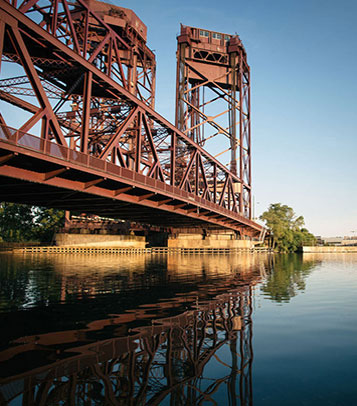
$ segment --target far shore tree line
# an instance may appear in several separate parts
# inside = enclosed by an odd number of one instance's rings
[[[65,212],[61,210],[39,207],[21,204],[2,202],[0,205],[0,242],[51,242],[56,231],[64,225]],[[295,252],[303,245],[315,245],[316,241],[315,237],[304,227],[304,218],[301,216],[297,216],[292,208],[286,205],[279,203],[274,203],[260,216],[270,231],[270,236],[272,248],[276,251],[283,252]]]

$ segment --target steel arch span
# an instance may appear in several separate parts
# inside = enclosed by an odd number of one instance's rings
[[[155,57],[146,44],[146,27],[131,10],[94,1],[42,0],[8,1],[0,0],[0,43],[1,65],[0,95],[2,110],[0,117],[0,179],[2,200],[87,212],[149,224],[177,228],[230,229],[255,238],[262,232],[262,227],[251,220],[251,216],[242,205],[241,190],[250,190],[250,183],[229,170],[202,147],[155,111]],[[18,125],[9,125],[15,113]],[[8,105],[16,112],[9,114]]]

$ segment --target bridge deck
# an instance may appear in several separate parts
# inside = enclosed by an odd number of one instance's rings
[[[147,177],[136,172],[70,149],[28,134],[21,134],[3,126],[0,135],[0,187],[2,191],[2,200],[75,211],[95,213],[104,217],[118,218],[165,227],[187,228],[200,227],[212,229],[226,228],[258,236],[262,227],[254,222],[215,203],[158,180]]]

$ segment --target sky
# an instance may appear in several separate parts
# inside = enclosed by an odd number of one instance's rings
[[[176,38],[182,24],[230,34],[239,34],[247,52],[248,62],[251,68],[252,164],[252,185],[254,200],[254,213],[257,217],[273,203],[281,203],[292,207],[296,214],[304,217],[306,226],[314,235],[329,236],[357,236],[357,78],[357,21],[357,0],[250,0],[229,2],[184,0],[178,1],[150,0],[109,0],[113,4],[132,9],[148,27],[148,46],[155,52],[157,63],[156,86],[156,110],[170,121],[174,123],[176,70]]]

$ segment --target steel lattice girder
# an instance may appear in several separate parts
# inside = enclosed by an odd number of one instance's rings
[[[187,135],[194,140],[207,148],[209,143],[214,139],[224,136],[229,140],[228,148],[216,154],[216,158],[230,150],[230,169],[244,181],[241,190],[236,193],[240,211],[250,218],[251,212],[251,189],[245,185],[251,185],[250,130],[250,72],[244,47],[238,36],[234,36],[181,25],[181,33],[178,37],[177,62],[176,107],[176,126]],[[222,140],[219,145],[223,145]]]
[[[230,172],[206,151],[162,117],[143,101],[134,96],[123,86],[93,64],[94,58],[87,51],[85,59],[76,44],[70,47],[30,19],[21,12],[22,7],[30,9],[36,5],[35,1],[23,3],[16,9],[3,0],[0,3],[0,46],[3,56],[8,58],[15,53],[17,61],[21,61],[22,66],[36,96],[35,104],[28,102],[8,94],[3,99],[33,114],[16,133],[16,144],[20,151],[21,138],[31,137],[27,133],[37,122],[42,121],[41,138],[69,150],[76,151],[116,165],[167,185],[194,196],[201,202],[206,202],[231,214],[236,220],[237,224],[210,219],[210,222],[224,227],[240,229],[242,225],[255,233],[260,231],[261,227],[240,215],[235,190],[239,184],[245,188],[251,188],[242,179]],[[74,109],[64,112],[51,105],[43,81],[44,70],[37,64],[39,49],[60,61],[65,61],[73,72],[79,72],[78,76],[67,85],[66,95],[80,102],[80,111]],[[183,209],[162,205],[162,209],[192,216]],[[84,2],[77,0],[80,7],[84,8],[100,23],[100,19],[92,12]],[[65,88],[63,76],[56,79],[53,75],[50,79]],[[98,116],[104,112],[106,118],[100,122]],[[142,198],[142,204],[148,204],[149,198]],[[45,154],[44,144],[38,150]],[[206,221],[208,217],[201,216],[202,220]],[[64,178],[54,177],[62,182]],[[6,165],[1,169],[6,173]],[[103,25],[110,32],[111,28]],[[3,125],[4,135],[7,131]],[[96,48],[96,56],[100,53]],[[211,207],[209,213],[214,214]]]

